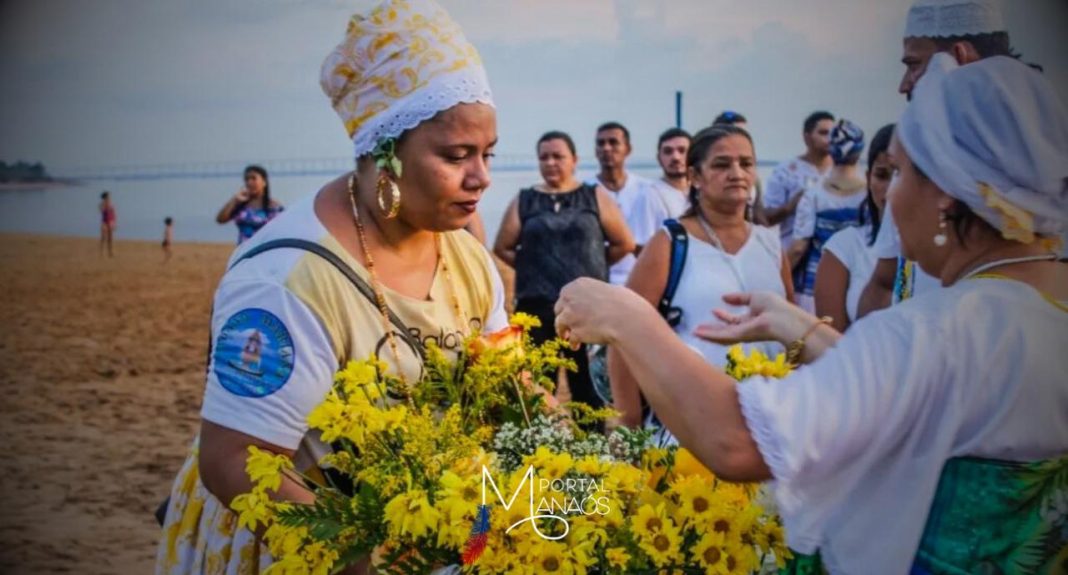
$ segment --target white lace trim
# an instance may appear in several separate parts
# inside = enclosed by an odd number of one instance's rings
[[[357,130],[353,137],[355,157],[358,158],[372,151],[382,139],[395,138],[439,113],[462,103],[481,103],[493,106],[493,98],[484,70],[480,65],[436,77],[429,81],[427,85],[420,88],[392,103],[389,108],[369,120]]]
[[[937,0],[915,5],[909,10],[904,37],[922,37],[931,38],[982,34],[1005,31],[1005,25],[999,8],[989,0]]]

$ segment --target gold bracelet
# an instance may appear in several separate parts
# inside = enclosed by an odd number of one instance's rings
[[[823,316],[809,328],[802,336],[788,344],[786,355],[786,362],[790,365],[795,367],[799,364],[799,360],[805,348],[805,342],[808,336],[812,334],[819,326],[832,324],[833,318],[830,316]]]

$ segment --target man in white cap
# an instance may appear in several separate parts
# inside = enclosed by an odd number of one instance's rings
[[[1015,57],[997,0],[917,0],[909,10],[904,33],[902,62],[906,69],[899,85],[899,92],[910,98],[916,83],[923,75],[932,56],[940,52],[948,52],[961,66],[997,55]],[[873,248],[879,260],[858,304],[858,318],[918,293],[939,286],[939,282],[909,262],[900,261],[901,251],[896,225],[888,212]]]
[[[910,98],[916,82],[924,73],[931,57],[937,52],[947,52],[961,65],[997,55],[1016,56],[1013,52],[998,3],[994,0],[917,0],[909,10],[904,37],[902,63],[907,67],[899,86],[899,92]]]

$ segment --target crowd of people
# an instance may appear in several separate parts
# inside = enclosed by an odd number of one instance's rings
[[[918,0],[910,10],[903,40],[907,110],[896,125],[863,127],[820,110],[800,122],[805,149],[761,182],[756,173],[757,148],[741,114],[729,110],[695,134],[671,127],[657,141],[660,178],[644,179],[625,168],[632,149],[628,128],[617,122],[602,123],[593,137],[599,172],[587,182],[576,178],[577,147],[568,133],[549,130],[535,144],[542,181],[519,191],[506,211],[491,251],[516,271],[514,307],[543,319],[537,338],[567,337],[579,370],[562,375],[572,399],[619,410],[617,425],[654,427],[661,442],[679,442],[725,480],[773,480],[797,572],[874,573],[1056,572],[1068,546],[1064,486],[1051,478],[1068,471],[1068,357],[1068,272],[1058,239],[1068,221],[1068,113],[1043,75],[1014,55],[998,8],[988,0]],[[246,188],[222,207],[219,222],[237,219],[242,238],[215,296],[202,426],[163,512],[157,573],[254,572],[272,560],[253,532],[236,525],[228,504],[251,486],[243,465],[250,445],[288,456],[309,474],[330,448],[308,432],[307,415],[324,398],[340,365],[376,353],[405,385],[419,381],[426,342],[457,354],[464,337],[505,327],[505,291],[488,249],[470,232],[498,136],[493,96],[476,51],[445,12],[431,0],[389,3],[350,21],[345,37],[323,64],[320,82],[353,142],[356,168],[285,211],[271,201],[265,171],[246,170]],[[722,373],[727,346],[736,343],[786,355],[796,369],[783,381],[756,379],[740,386]],[[276,492],[280,498],[309,503],[315,496],[286,477]],[[413,94],[384,89],[403,77]]]
[[[756,151],[743,114],[728,110],[694,136],[681,128],[669,128],[658,137],[656,157],[661,168],[661,177],[650,180],[625,169],[632,148],[628,129],[620,122],[606,122],[597,128],[594,140],[599,172],[586,183],[576,179],[577,150],[570,134],[548,131],[536,143],[542,183],[520,191],[506,211],[493,247],[495,255],[516,270],[514,309],[539,316],[544,327],[535,333],[537,341],[552,338],[553,306],[563,285],[583,276],[630,287],[670,316],[677,333],[718,366],[725,361],[725,347],[696,339],[691,332],[726,293],[767,289],[799,303],[807,310],[832,317],[835,325],[843,329],[855,318],[856,302],[876,258],[869,242],[847,242],[855,229],[877,230],[890,173],[885,161],[892,126],[883,126],[869,151],[866,174],[858,166],[867,146],[863,129],[826,111],[814,111],[802,123],[805,152],[777,166],[763,189],[756,173]],[[563,375],[572,398],[599,407],[608,401],[624,414],[621,420],[635,425],[640,403],[623,365],[605,359],[605,347],[577,349],[573,355],[579,370]],[[828,243],[841,253],[820,271],[821,257]]]

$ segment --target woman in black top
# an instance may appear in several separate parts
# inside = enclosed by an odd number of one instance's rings
[[[555,336],[553,306],[563,286],[580,276],[606,280],[609,266],[634,250],[635,245],[618,206],[605,189],[580,182],[574,177],[577,157],[572,139],[565,132],[553,131],[542,135],[537,144],[539,169],[544,182],[522,190],[507,208],[494,245],[494,253],[515,269],[515,310],[538,316],[543,326],[531,333],[538,344]],[[585,348],[571,354],[578,367],[578,372],[567,374],[572,400],[585,402],[595,408],[604,404],[592,389]]]

